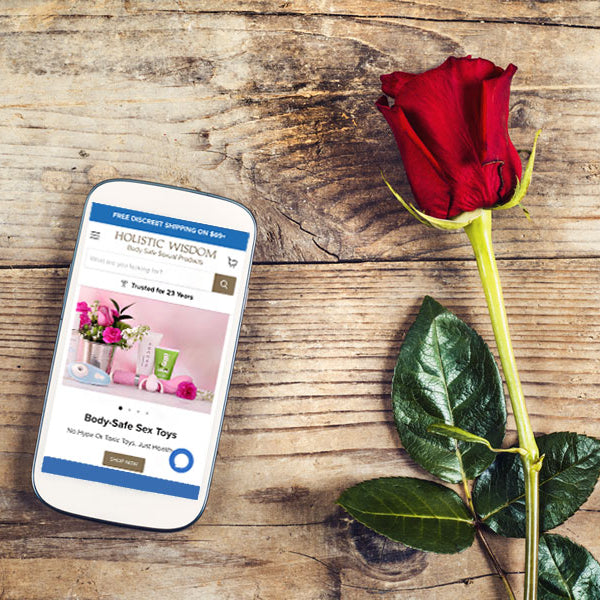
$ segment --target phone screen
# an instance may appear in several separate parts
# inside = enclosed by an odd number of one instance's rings
[[[51,411],[44,416],[45,437],[36,459],[42,473],[197,502],[212,464],[229,380],[233,350],[239,330],[240,296],[244,296],[252,242],[248,231],[142,211],[92,200],[77,247],[79,267],[69,286],[61,328],[61,337],[69,336],[56,353],[49,396]]]

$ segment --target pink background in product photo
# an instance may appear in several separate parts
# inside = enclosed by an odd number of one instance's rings
[[[112,298],[122,307],[134,303],[125,313],[134,317],[126,322],[132,326],[148,325],[153,332],[162,333],[163,337],[159,346],[180,351],[172,373],[172,378],[182,375],[190,375],[195,385],[201,390],[214,392],[228,319],[228,315],[221,313],[180,305],[164,301],[154,300],[81,286],[78,301],[85,301],[90,306],[95,300],[113,309]],[[137,356],[137,343],[129,351],[118,348],[115,355],[113,370],[121,369],[135,373]],[[79,320],[78,313],[74,318],[74,327],[78,328]]]

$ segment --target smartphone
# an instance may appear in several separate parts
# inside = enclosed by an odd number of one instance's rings
[[[42,501],[61,512],[117,524],[160,530],[176,530],[192,524],[201,514],[207,501],[246,298],[257,227],[250,211],[232,200],[190,190],[134,180],[108,180],[94,187],[86,200],[66,290],[40,426],[32,473],[34,490]]]

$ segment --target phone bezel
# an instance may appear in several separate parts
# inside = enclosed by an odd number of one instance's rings
[[[32,469],[32,482],[35,493],[43,502],[58,511],[76,516],[120,525],[165,531],[179,530],[190,525],[200,517],[206,506],[217,453],[243,313],[247,298],[249,280],[256,237],[256,222],[251,212],[244,206],[228,198],[178,187],[132,179],[112,179],[99,183],[90,190],[85,202],[67,282],[40,424]],[[197,501],[44,473],[41,466],[56,386],[62,375],[58,370],[58,357],[67,349],[70,327],[64,317],[67,307],[75,302],[76,285],[83,262],[82,241],[87,233],[92,201],[216,226],[245,231],[250,235],[244,268],[239,271],[234,307],[223,350],[221,373],[216,389],[220,389],[213,412],[209,456],[200,486],[201,492]]]

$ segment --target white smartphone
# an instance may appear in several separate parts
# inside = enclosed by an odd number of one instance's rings
[[[207,502],[248,285],[256,234],[256,223],[250,211],[234,201],[204,193],[140,181],[112,180],[95,185],[86,201],[68,281],[40,427],[33,467],[33,488],[42,501],[61,512],[113,523],[160,530],[176,530],[190,525],[200,516]]]

